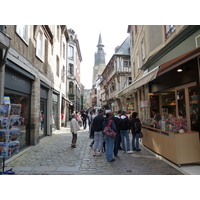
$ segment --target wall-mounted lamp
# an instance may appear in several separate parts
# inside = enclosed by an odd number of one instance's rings
[[[177,68],[177,72],[182,72],[182,69],[180,67],[178,70]]]

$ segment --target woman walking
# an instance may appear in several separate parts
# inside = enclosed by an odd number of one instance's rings
[[[108,162],[112,162],[116,160],[113,158],[113,154],[114,144],[115,138],[113,138],[107,135],[104,136],[105,141],[106,151],[106,158]],[[117,132],[115,123],[114,122],[111,118],[113,117],[113,114],[109,112],[110,113],[106,113],[106,118],[104,122],[103,123],[103,129],[107,126],[110,121],[111,121],[111,122],[110,126],[113,131],[116,132]]]
[[[132,134],[132,148],[134,152],[134,150],[138,151],[142,151],[141,150],[139,147],[139,134],[141,130],[141,123],[139,119],[140,118],[137,118],[138,113],[137,112],[133,112],[132,115],[132,117],[130,121],[130,125]]]
[[[76,115],[74,114],[72,114],[72,118],[70,122],[70,130],[72,134],[72,142],[71,146],[72,148],[76,148],[77,137],[77,133],[80,129],[80,127],[76,119]]]

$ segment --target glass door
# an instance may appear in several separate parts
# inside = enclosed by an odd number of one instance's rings
[[[46,129],[47,125],[47,119],[46,121],[47,117],[47,113],[46,115],[47,111],[47,101],[45,99],[41,99],[40,102],[40,109],[39,124],[39,136],[40,138],[47,135],[47,131],[46,133],[47,127]]]

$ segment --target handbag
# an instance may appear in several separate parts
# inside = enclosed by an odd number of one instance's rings
[[[113,138],[117,137],[116,136],[116,132],[113,131],[110,126],[112,122],[112,120],[110,120],[107,125],[104,129],[103,132],[104,134]]]
[[[143,138],[143,133],[141,131],[139,134],[139,138]]]

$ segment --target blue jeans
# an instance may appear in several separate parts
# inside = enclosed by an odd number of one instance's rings
[[[136,150],[139,149],[139,133],[135,134],[132,134],[132,147],[133,151],[135,148]]]
[[[114,144],[115,138],[110,137],[106,135],[104,136],[106,148],[106,158],[109,163],[113,158],[113,154]]]
[[[118,154],[119,143],[120,133],[117,133],[115,138],[114,145],[114,156],[117,156]]]
[[[127,130],[120,130],[121,138],[122,146],[122,150],[126,152],[129,151],[130,151],[130,143],[129,134]],[[125,141],[126,138],[126,143]]]

